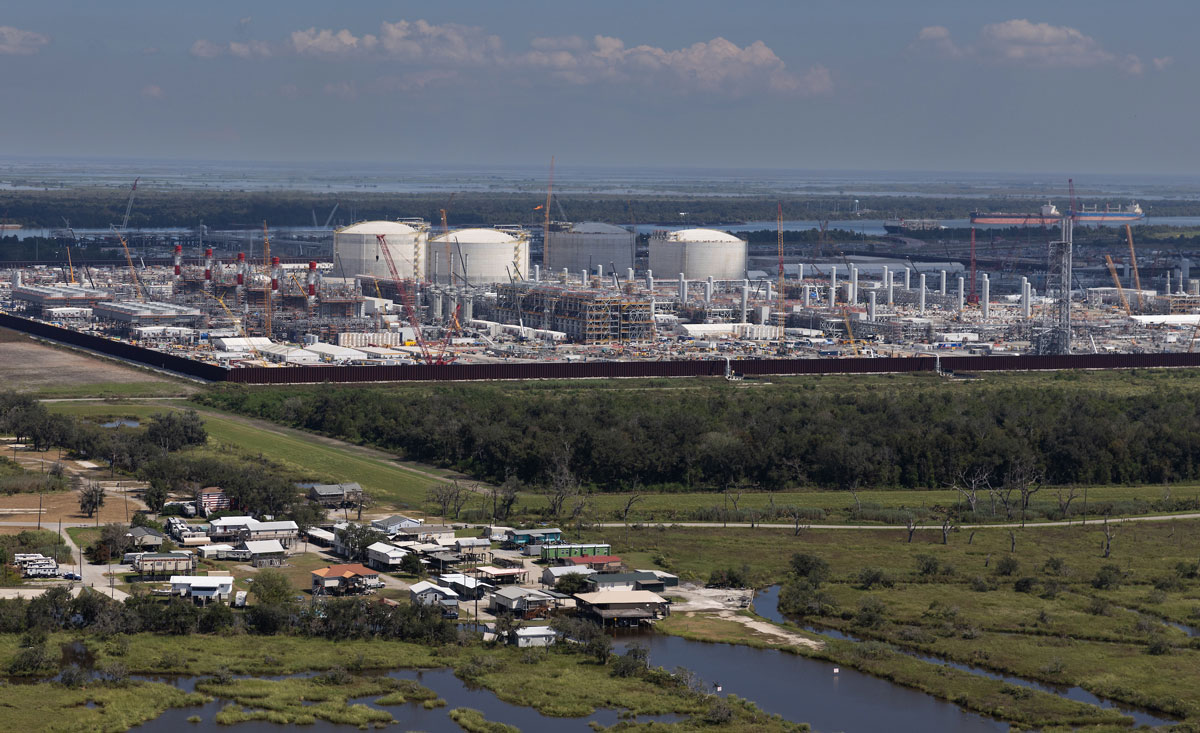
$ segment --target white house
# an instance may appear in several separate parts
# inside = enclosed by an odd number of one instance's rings
[[[170,581],[172,594],[204,602],[220,600],[228,601],[233,591],[233,576],[171,576]]]
[[[543,572],[541,577],[541,581],[544,585],[553,587],[559,579],[566,575],[573,574],[580,575],[586,577],[595,573],[594,569],[586,567],[570,565],[563,566],[554,566],[546,567]]]
[[[459,598],[457,593],[452,589],[436,585],[428,581],[421,581],[410,587],[410,597],[412,603],[430,606],[440,606],[444,613],[457,613],[458,602]]]
[[[377,542],[367,547],[368,560],[367,564],[376,569],[388,571],[399,568],[405,555],[409,554],[407,550],[384,542]]]
[[[515,632],[515,640],[516,646],[523,648],[530,647],[541,647],[548,646],[554,643],[557,635],[549,626],[532,626],[519,628]]]

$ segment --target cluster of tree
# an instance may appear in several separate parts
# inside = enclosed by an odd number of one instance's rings
[[[294,588],[278,571],[266,571],[257,576],[254,588],[255,603],[242,613],[219,601],[202,607],[182,598],[163,599],[138,592],[122,603],[88,590],[73,598],[65,587],[56,587],[31,600],[0,598],[0,633],[23,633],[28,636],[25,646],[29,651],[19,654],[9,672],[26,674],[54,661],[44,648],[46,632],[80,629],[101,636],[147,632],[180,635],[196,633],[250,633],[266,635],[286,634],[334,639],[388,639],[434,644],[454,643],[460,638],[456,625],[442,618],[438,609],[421,605],[390,605],[366,598],[332,599],[313,606],[296,602]]]
[[[1200,479],[1200,392],[1171,384],[1149,394],[1123,395],[1053,383],[952,393],[941,388],[846,390],[821,389],[816,379],[792,389],[737,391],[718,386],[689,390],[524,390],[516,394],[503,386],[479,385],[393,390],[383,388],[251,390],[230,387],[201,398],[227,409],[402,453],[407,458],[452,467],[486,481],[548,488],[578,480],[603,491],[637,491],[639,486],[670,490],[778,489],[801,486],[828,488],[940,488],[980,469],[998,481],[1027,471],[1048,484],[1164,483]]]
[[[129,227],[196,226],[202,221],[213,228],[253,227],[265,219],[273,225],[311,226],[314,211],[327,211],[340,201],[342,211],[353,209],[356,218],[420,217],[436,222],[447,202],[445,193],[355,193],[351,200],[331,194],[296,191],[248,192],[140,189],[130,217]],[[788,219],[849,219],[851,197],[838,195],[730,195],[717,191],[710,195],[643,195],[631,203],[628,196],[608,194],[566,194],[557,198],[563,214],[576,221],[594,221],[700,225],[752,221],[774,221],[779,203]],[[0,199],[9,219],[27,226],[56,227],[65,216],[77,228],[104,228],[123,219],[127,190],[73,188],[60,190],[4,192]],[[965,218],[973,211],[1031,211],[1041,204],[1026,197],[998,196],[981,199],[953,197],[889,195],[859,196],[859,206],[876,218],[885,215],[912,218]],[[499,223],[534,224],[542,220],[535,210],[545,199],[544,190],[537,184],[527,192],[460,192],[449,212],[453,226],[483,226]],[[1165,199],[1154,202],[1154,216],[1200,215],[1200,201],[1180,199]],[[1081,204],[1103,206],[1107,201],[1080,199]]]
[[[145,496],[146,503],[153,510],[161,509],[169,493],[183,491],[197,495],[201,487],[220,486],[239,511],[290,518],[303,527],[311,526],[325,516],[319,504],[308,500],[296,484],[298,478],[264,458],[252,459],[234,455],[224,456],[199,456],[186,453],[168,453],[141,464],[137,474],[150,484]]]
[[[0,432],[15,435],[19,440],[29,443],[36,450],[45,450],[57,445],[79,456],[104,461],[116,470],[133,471],[147,462],[188,446],[203,444],[208,436],[196,411],[170,412],[153,415],[144,429],[107,428],[74,416],[50,413],[43,404],[31,396],[12,392],[0,392]]]

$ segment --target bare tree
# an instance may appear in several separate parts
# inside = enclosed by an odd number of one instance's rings
[[[946,510],[942,516],[941,530],[942,532],[943,545],[947,545],[950,532],[956,529],[954,522],[954,517],[952,511]]]
[[[1006,482],[996,487],[988,485],[987,490],[992,501],[993,508],[992,512],[995,516],[995,502],[999,501],[1004,510],[1006,517],[1010,519],[1013,517],[1014,493],[1016,487]]]
[[[1009,530],[1010,544],[1010,553],[1014,553],[1016,545],[1016,533],[1011,529]]]
[[[444,518],[448,517],[450,508],[453,502],[453,496],[458,486],[456,481],[451,483],[439,483],[428,490],[427,495],[427,500],[437,505],[440,515]]]
[[[991,480],[991,470],[988,466],[978,465],[970,469],[962,471],[955,482],[951,484],[952,488],[960,494],[967,503],[972,514],[976,512],[978,502],[981,492],[989,491]]]
[[[915,532],[921,525],[914,515],[910,513],[907,516],[905,525],[907,530],[907,542],[911,544]]]
[[[1042,473],[1029,460],[1020,459],[1010,468],[1005,477],[1005,484],[1014,488],[1020,495],[1021,522],[1024,526],[1027,510],[1031,502],[1032,496],[1042,489]]]
[[[1070,486],[1065,495],[1062,488],[1057,489],[1056,494],[1060,512],[1067,519],[1071,503],[1079,497],[1075,486]]]
[[[1110,525],[1108,515],[1105,515],[1103,521],[1102,528],[1104,536],[1103,553],[1103,558],[1109,558],[1111,554],[1111,542],[1117,533],[1117,529],[1116,525]]]
[[[548,499],[548,506],[551,516],[556,517],[560,515],[567,500],[579,491],[579,482],[569,466],[569,446],[564,445],[562,451],[556,454],[554,466],[549,473],[547,489]]]
[[[798,507],[789,505],[781,509],[783,514],[792,518],[793,522],[793,530],[794,536],[800,536],[801,532],[808,529],[808,526],[801,523],[804,518],[803,513]]]
[[[634,506],[645,499],[646,497],[639,492],[634,492],[628,496],[623,506],[621,513],[623,523],[628,524],[628,517]]]
[[[453,511],[453,515],[456,519],[460,516],[462,509],[473,494],[479,493],[479,488],[477,484],[469,490],[455,482],[454,485],[457,489],[452,498],[451,507]]]

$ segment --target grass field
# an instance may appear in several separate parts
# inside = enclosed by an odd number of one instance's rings
[[[439,480],[365,454],[352,447],[344,446],[296,431],[281,429],[272,430],[249,424],[207,408],[199,409],[212,443],[231,445],[239,451],[253,456],[262,455],[299,473],[334,482],[357,481],[375,501],[398,508],[420,508],[427,492]],[[95,419],[123,417],[141,420],[170,409],[183,409],[185,405],[174,403],[59,402],[49,404],[51,411]]]

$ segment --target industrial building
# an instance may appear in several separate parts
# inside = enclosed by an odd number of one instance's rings
[[[687,279],[739,280],[747,276],[747,242],[729,233],[710,229],[686,229],[674,231],[657,230],[649,239],[649,270],[661,277],[676,277],[680,274]]]
[[[188,326],[199,325],[205,314],[197,308],[173,303],[146,301],[148,302],[98,302],[93,308],[94,315],[98,320],[137,326],[155,325]]]
[[[652,317],[650,300],[608,290],[571,288],[552,284],[523,282],[497,286],[496,315],[501,320],[564,333],[568,339],[581,343],[623,343],[653,340],[654,322]]]
[[[599,222],[573,223],[552,222],[546,234],[546,239],[543,269],[553,271],[564,269],[574,272],[582,270],[592,271],[598,266],[619,271],[635,267],[636,251],[636,236],[634,232],[623,227]]]
[[[430,240],[428,280],[434,283],[471,286],[520,280],[529,276],[530,268],[529,239],[523,232],[508,231],[492,228],[472,228],[448,232]]]

